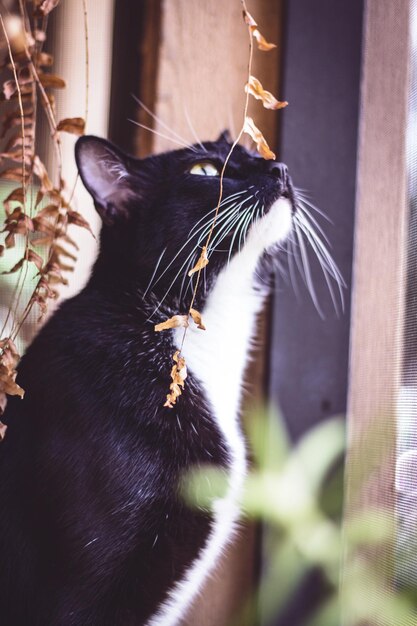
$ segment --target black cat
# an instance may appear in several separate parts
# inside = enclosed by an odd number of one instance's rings
[[[224,180],[224,198],[208,252],[210,262],[204,270],[195,306],[202,314],[206,331],[191,322],[182,352],[189,369],[185,389],[173,408],[163,407],[169,386],[172,357],[181,344],[183,328],[155,333],[154,324],[188,310],[192,281],[187,274],[198,258],[211,224],[219,193],[219,172],[231,145],[225,133],[217,141],[140,160],[129,157],[104,140],[86,136],[77,141],[76,158],[80,174],[103,221],[99,255],[88,284],[79,295],[63,303],[32,343],[19,367],[18,383],[26,390],[25,400],[10,398],[4,419],[9,429],[0,449],[0,622],[5,626],[172,626],[178,624],[232,535],[239,515],[239,499],[246,470],[245,447],[238,421],[241,382],[256,318],[268,290],[256,276],[269,271],[269,256],[290,232],[294,215],[293,191],[285,165],[266,161],[237,146],[228,164]],[[179,493],[180,478],[193,466],[213,464],[228,471],[228,494],[216,502],[212,514],[187,507]]]

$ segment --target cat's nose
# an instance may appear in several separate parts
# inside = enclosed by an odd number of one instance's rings
[[[283,163],[278,162],[274,161],[268,161],[268,172],[274,175],[281,180],[284,184],[287,183],[289,177],[288,170],[287,166]]]

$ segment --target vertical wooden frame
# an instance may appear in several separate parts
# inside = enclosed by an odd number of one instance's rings
[[[407,145],[407,117],[409,97],[410,2],[391,2],[387,0],[367,0],[366,7],[363,70],[361,97],[361,119],[358,164],[358,187],[356,209],[355,244],[348,413],[348,453],[346,471],[345,515],[348,524],[358,514],[375,508],[382,509],[395,519],[395,497],[394,490],[397,405],[400,393],[402,366],[408,210],[406,149]],[[390,541],[378,553],[379,572],[388,587],[392,585],[394,540]],[[346,552],[343,576],[347,579],[355,557],[349,546],[345,546]],[[350,624],[353,617],[348,604],[344,608],[344,623]],[[395,93],[395,111],[388,106]],[[365,600],[367,591],[365,585],[362,590]]]

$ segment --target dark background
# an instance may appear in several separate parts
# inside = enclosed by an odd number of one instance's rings
[[[282,98],[289,101],[290,107],[282,112],[279,158],[288,165],[294,184],[308,191],[311,201],[331,219],[331,224],[317,216],[332,245],[331,252],[346,282],[344,313],[336,314],[321,270],[310,254],[314,286],[325,317],[320,317],[301,278],[297,296],[292,285],[279,276],[273,305],[268,385],[270,397],[285,419],[291,438],[295,441],[309,428],[328,417],[346,414],[354,219],[359,116],[360,78],[364,5],[363,0],[286,0],[283,29],[284,41]],[[300,626],[326,593],[326,584],[317,572],[311,571],[282,615],[273,622],[274,626]]]

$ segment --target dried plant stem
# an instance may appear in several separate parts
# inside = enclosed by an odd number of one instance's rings
[[[89,97],[90,75],[89,50],[89,34],[88,23],[87,0],[82,0],[83,8],[84,29],[85,41],[85,112],[84,116],[85,124],[86,126],[87,124],[89,109]],[[68,203],[71,204],[74,196],[75,192],[79,179],[79,173],[77,172],[69,197]]]
[[[16,66],[13,56],[9,38],[7,32],[4,22],[3,17],[0,12],[0,19],[3,32],[7,45],[14,78],[16,85],[18,97],[21,125],[22,147],[22,177],[23,199],[23,204],[25,207],[26,201],[26,174],[25,159],[26,155],[25,150],[25,121],[22,97]]]
[[[46,116],[50,127],[51,135],[55,148],[57,156],[57,188],[60,190],[62,186],[62,160],[61,143],[57,129],[57,122],[48,97],[44,87],[43,86],[36,67],[27,48],[25,48],[26,55],[30,64],[31,70],[38,88],[41,95],[43,107],[47,114]]]
[[[10,42],[3,18],[2,14],[0,12],[0,20],[2,29],[6,42],[17,91],[21,126],[22,148],[22,178],[23,204],[24,210],[26,206],[26,154],[25,129],[25,121],[22,96],[17,70],[12,51]],[[18,277],[12,297],[12,301],[3,324],[0,336],[3,336],[9,320],[12,313],[12,309],[17,307],[19,296],[16,300],[16,295],[18,291],[21,280],[23,269],[23,265],[19,272]],[[26,233],[25,240],[25,258],[28,258],[28,249],[29,243],[28,236]],[[15,299],[16,301],[16,307],[13,307]],[[21,284],[24,285],[24,279]]]
[[[206,240],[205,245],[207,250],[212,237],[223,197],[223,184],[224,176],[227,165],[234,150],[243,135],[249,106],[249,91],[246,91],[243,123],[238,135],[234,141],[226,157],[220,174],[219,183],[219,195],[217,204],[211,227]],[[253,35],[250,27],[248,27],[249,43],[248,77],[247,83],[248,82],[252,73],[253,53]],[[191,309],[192,309],[197,295],[202,269],[199,269],[196,277],[196,281],[188,311],[188,317],[191,316]],[[181,354],[185,340],[188,328],[188,325],[184,329],[183,335],[180,347],[180,354]],[[241,0],[244,11],[247,11],[245,0]]]
[[[83,6],[84,31],[85,37],[85,114],[84,116],[85,124],[87,124],[89,104],[89,36],[88,23],[87,4],[87,0],[82,0]]]

